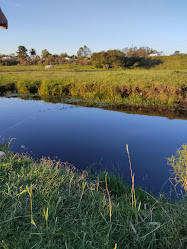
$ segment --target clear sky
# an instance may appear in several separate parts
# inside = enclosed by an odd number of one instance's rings
[[[111,49],[122,49],[133,45],[138,47],[143,46],[147,46],[162,52],[163,51],[167,56],[177,50],[187,54],[187,0],[91,0],[0,0],[0,5],[9,22],[9,30],[0,29],[0,53],[8,53],[15,52],[19,45],[23,45],[28,49],[35,48],[39,55],[43,49],[47,48],[51,54],[65,52],[71,54],[76,53],[80,46],[86,45],[94,52]]]

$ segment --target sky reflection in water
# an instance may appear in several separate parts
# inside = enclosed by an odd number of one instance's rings
[[[57,157],[63,161],[67,161],[82,169],[94,164],[96,168],[107,168],[121,175],[125,180],[130,181],[130,175],[127,154],[125,148],[127,143],[129,146],[133,170],[135,173],[135,184],[157,193],[162,190],[168,192],[171,184],[167,183],[161,190],[163,184],[169,179],[169,166],[167,166],[167,157],[170,157],[183,143],[187,143],[187,134],[186,130],[187,124],[187,120],[170,120],[166,118],[141,115],[128,114],[124,113],[93,108],[82,107],[59,103],[55,104],[49,103],[45,103],[44,101],[24,100],[17,98],[6,98],[0,97],[0,136],[7,138],[17,138],[14,142],[14,151],[22,152],[21,144],[25,146],[25,151],[39,158],[43,156]]]

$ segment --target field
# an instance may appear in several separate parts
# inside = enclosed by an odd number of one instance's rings
[[[76,64],[55,65],[54,70],[44,70],[45,66],[38,65],[30,66],[24,66],[20,65],[14,66],[4,66],[0,67],[0,94],[13,93],[36,93],[43,96],[52,96],[75,97],[91,101],[94,103],[121,104],[136,105],[140,105],[144,104],[149,105],[174,105],[178,104],[187,105],[187,70],[183,69],[175,70],[164,69],[164,65],[167,69],[167,63],[149,70],[137,68],[133,69],[109,69],[111,70],[96,69],[92,66],[83,66]]]

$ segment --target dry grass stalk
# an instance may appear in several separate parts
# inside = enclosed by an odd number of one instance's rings
[[[135,190],[135,178],[134,180],[135,175],[132,170],[131,160],[130,159],[130,155],[129,151],[128,144],[126,144],[126,149],[128,156],[130,169],[131,177],[132,184],[131,191],[131,200],[132,206],[136,207],[136,203]]]
[[[112,211],[112,204],[110,194],[108,189],[107,178],[108,173],[106,173],[105,178],[106,187],[107,193],[109,200],[109,209],[110,217],[110,221],[111,223]]]
[[[35,226],[36,226],[36,224],[33,219],[33,215],[32,206],[32,183],[29,190],[29,188],[27,185],[26,188],[29,194],[30,198],[31,214],[31,224]]]

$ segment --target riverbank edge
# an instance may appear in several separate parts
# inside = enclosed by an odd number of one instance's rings
[[[164,106],[168,107],[179,106],[187,106],[187,89],[186,84],[181,82],[177,84],[165,84],[162,78],[163,83],[146,78],[143,80],[137,80],[137,83],[132,81],[131,77],[128,82],[123,83],[113,79],[111,84],[108,78],[105,83],[101,81],[95,82],[88,78],[85,82],[84,79],[76,80],[76,77],[70,77],[68,78],[37,79],[37,80],[27,78],[26,80],[20,80],[18,79],[5,82],[6,83],[1,82],[0,87],[0,96],[8,93],[27,94],[37,94],[41,96],[45,96],[69,98],[79,98],[85,101],[92,101],[93,103],[97,103],[111,105],[147,106]],[[177,73],[174,73],[175,78]]]
[[[85,171],[79,172],[74,166],[67,163],[56,162],[48,158],[43,158],[37,162],[27,156],[11,152],[7,149],[7,145],[0,145],[0,150],[4,151],[5,155],[0,158],[0,174],[1,178],[0,195],[0,226],[1,230],[0,239],[0,245],[4,248],[30,248],[35,245],[38,248],[61,248],[62,244],[68,248],[117,248],[138,248],[176,248],[179,243],[183,243],[181,248],[185,248],[186,227],[187,223],[187,203],[185,199],[184,200],[172,203],[163,196],[156,198],[142,189],[125,185],[119,177],[104,172],[94,179],[90,180],[88,173]]]
[[[14,98],[16,97],[20,98],[24,100],[35,100],[37,101],[42,100],[47,103],[60,103],[65,104],[76,105],[86,107],[100,108],[106,110],[122,112],[130,114],[135,114],[153,116],[157,116],[166,117],[170,119],[187,119],[187,110],[186,106],[177,104],[171,106],[163,105],[144,105],[146,104],[139,105],[117,104],[108,104],[92,100],[86,100],[79,98],[66,97],[50,96],[43,96],[36,94],[24,94],[12,93],[10,94],[0,95],[0,97]]]

